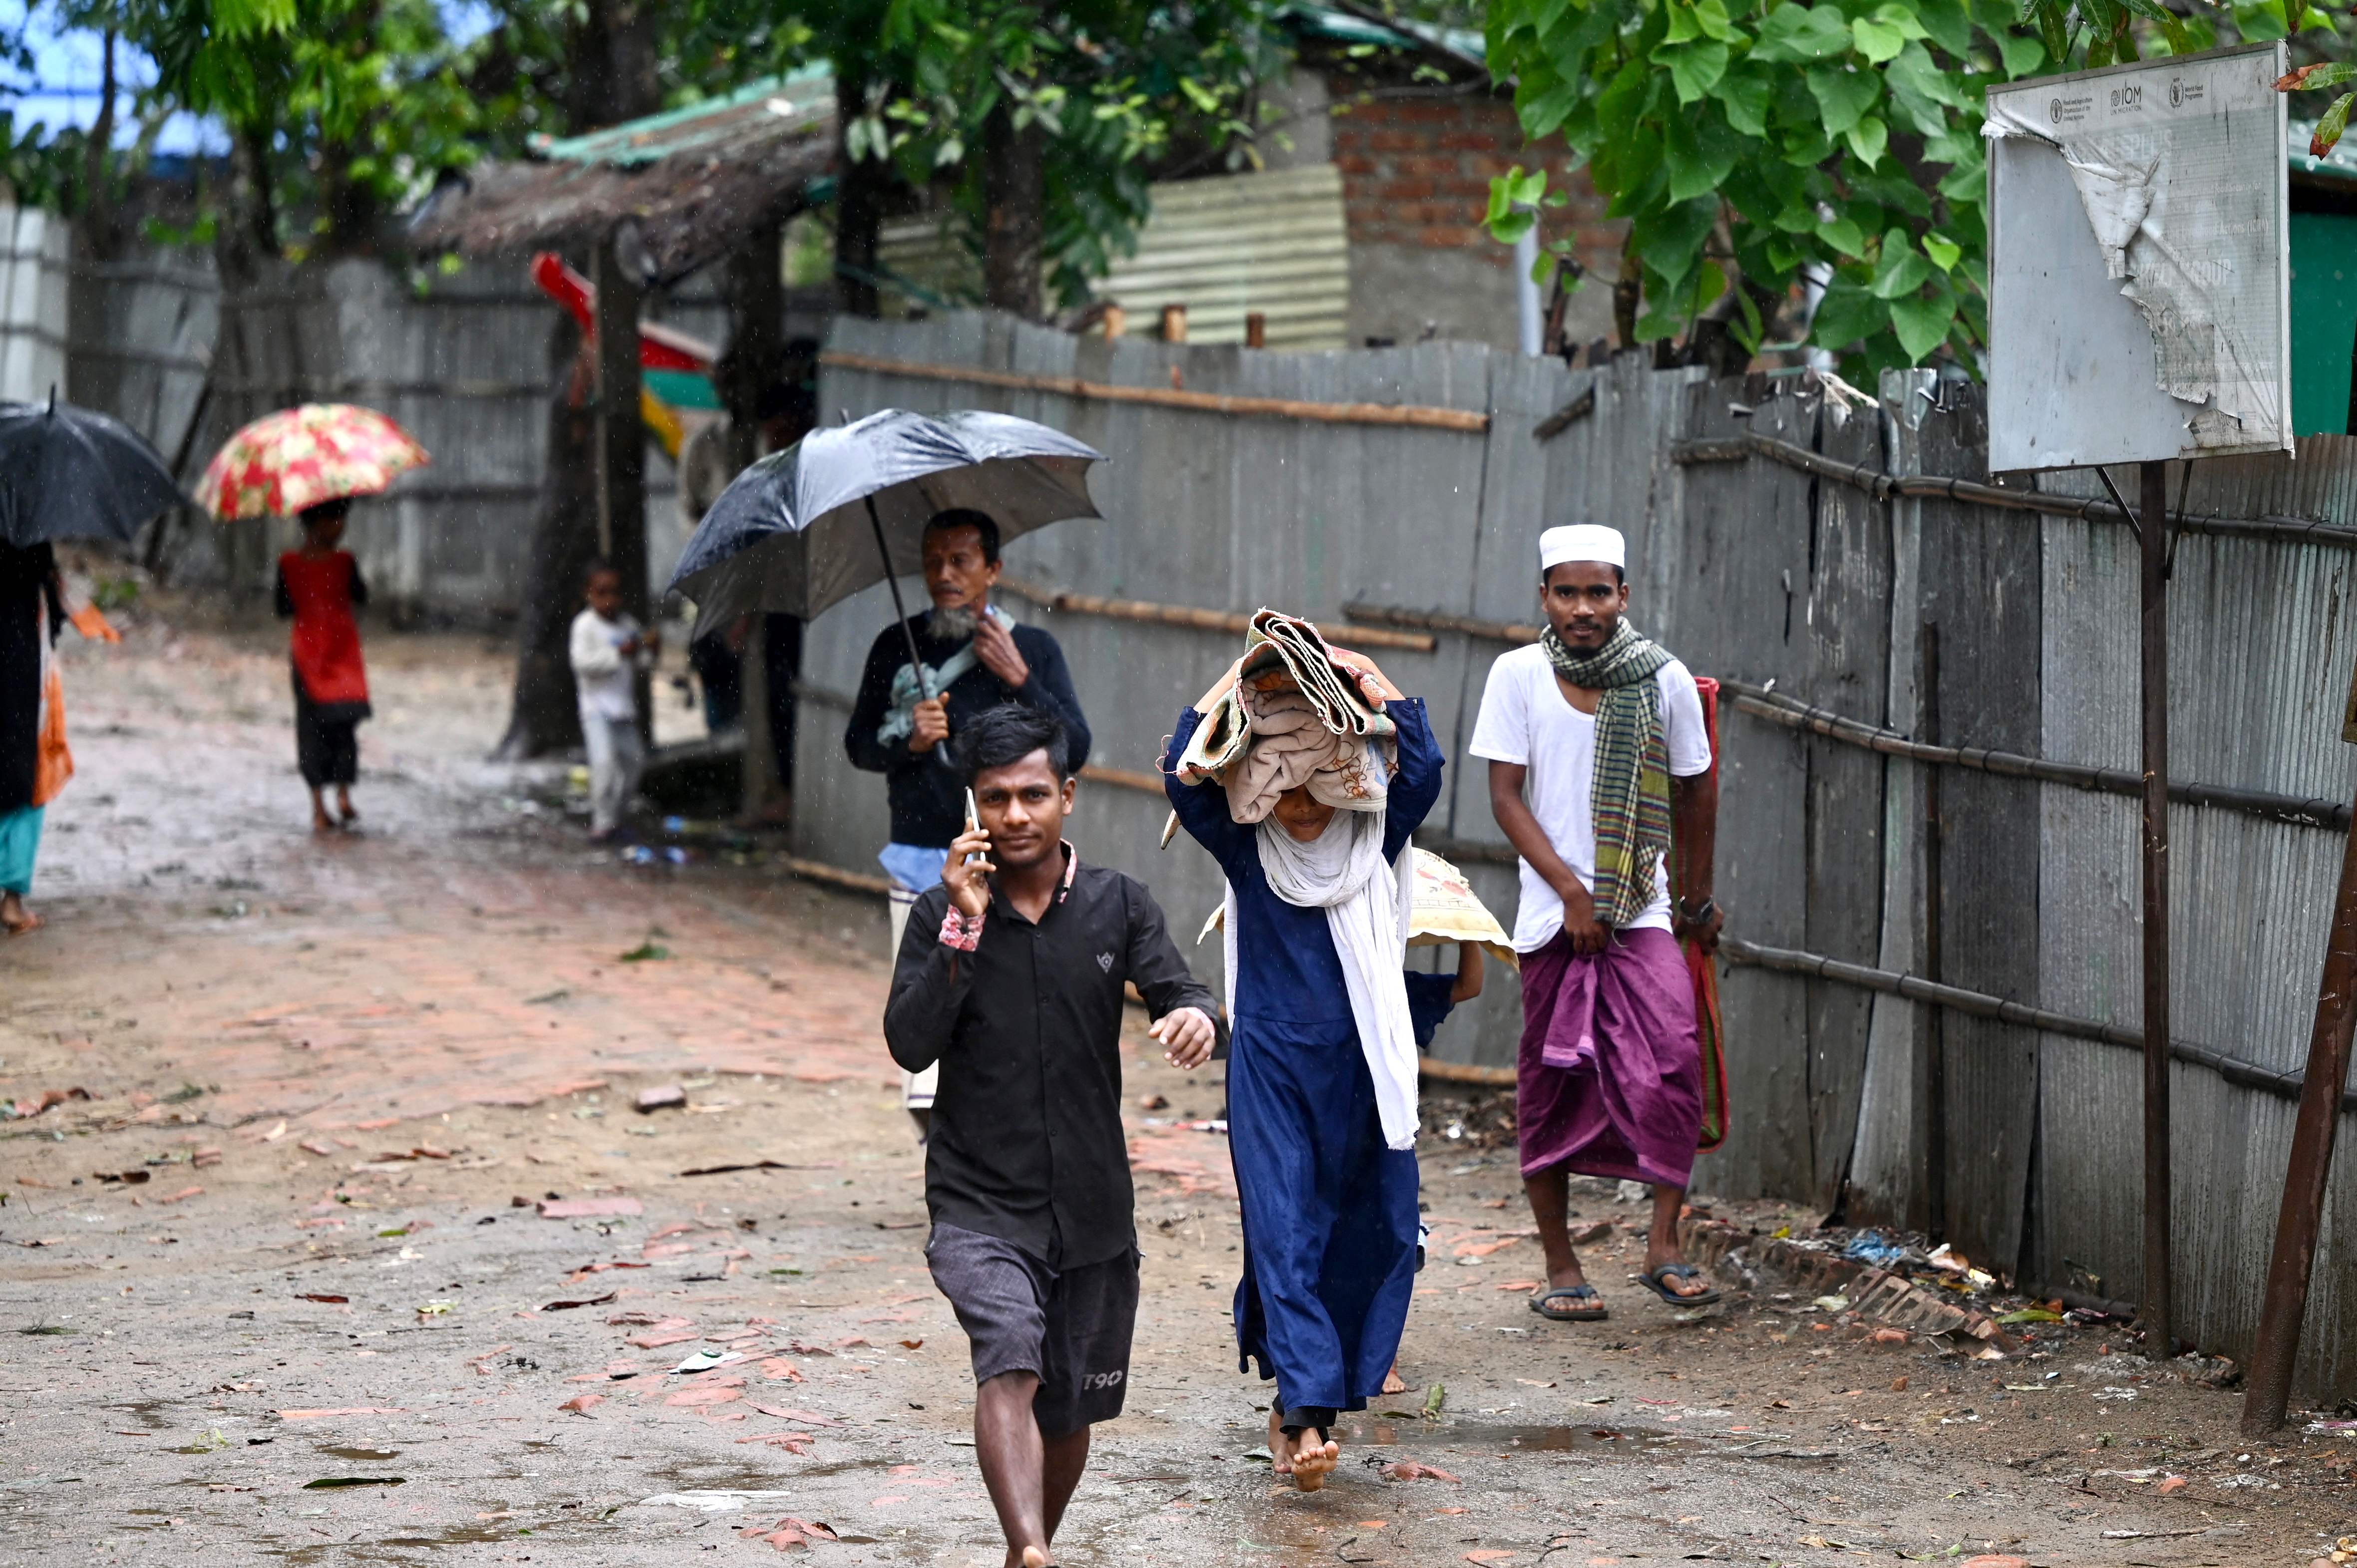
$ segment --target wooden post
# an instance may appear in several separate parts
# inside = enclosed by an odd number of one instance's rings
[[[1161,337],[1166,342],[1181,343],[1186,341],[1188,333],[1187,306],[1183,304],[1166,304],[1161,308]]]
[[[2263,1438],[2282,1425],[2287,1412],[2351,1057],[2352,1030],[2357,1028],[2357,1005],[2352,1005],[2352,988],[2357,988],[2357,823],[2348,836],[2315,1013],[2290,1155],[2242,1420],[2244,1434]],[[2357,674],[2353,674],[2341,739],[2357,745]]]
[[[595,289],[597,437],[597,495],[600,553],[620,575],[625,609],[643,625],[651,625],[644,491],[645,440],[640,412],[641,385],[638,329],[643,295],[641,280],[619,262],[611,234],[597,246],[592,263]],[[637,679],[637,699],[642,731],[651,741],[651,678],[643,671]]]
[[[1925,1008],[1926,1034],[1923,1058],[1925,1182],[1924,1190],[1925,1232],[1936,1240],[1946,1240],[1948,1170],[1944,1013],[1936,1005]],[[1944,980],[1942,954],[1943,933],[1942,782],[1938,764],[1921,766],[1923,796],[1922,850],[1925,948],[1921,963],[1924,976],[1937,984]],[[1919,703],[1920,732],[1926,744],[1942,744],[1939,703],[1939,642],[1937,623],[1926,621],[1920,630],[1921,699]]]
[[[2167,575],[2168,561],[2166,464],[2154,461],[2140,464],[2141,671],[2143,793],[2144,1276],[2142,1307],[2148,1359],[2164,1362],[2175,1355],[2171,1282],[2170,1001],[2169,870]]]
[[[1265,349],[1266,319],[1264,312],[1247,312],[1245,318],[1245,346],[1250,349]]]
[[[1125,334],[1126,319],[1125,309],[1117,304],[1108,304],[1105,308],[1102,319],[1103,335],[1108,340],[1119,338]]]

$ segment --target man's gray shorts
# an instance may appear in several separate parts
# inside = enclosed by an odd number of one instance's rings
[[[1052,1439],[1118,1415],[1123,1410],[1139,1285],[1139,1257],[1134,1246],[1106,1261],[1055,1271],[1006,1240],[936,1223],[925,1251],[936,1284],[951,1303],[970,1343],[976,1384],[1007,1372],[1030,1371],[1041,1380],[1033,1410],[1042,1434]]]

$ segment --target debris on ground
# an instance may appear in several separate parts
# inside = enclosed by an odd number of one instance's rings
[[[641,1113],[650,1113],[662,1109],[684,1108],[688,1102],[685,1089],[681,1085],[675,1083],[648,1088],[640,1091],[634,1101],[635,1109]]]

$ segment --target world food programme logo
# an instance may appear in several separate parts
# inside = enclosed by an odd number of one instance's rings
[[[2181,106],[2183,95],[2183,88],[2181,80],[2172,78],[2169,86],[2169,102],[2172,108]]]

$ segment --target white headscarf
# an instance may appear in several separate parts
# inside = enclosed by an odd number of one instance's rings
[[[1294,839],[1277,822],[1263,820],[1256,839],[1262,869],[1276,896],[1300,908],[1324,908],[1348,990],[1353,1019],[1370,1072],[1386,1146],[1396,1151],[1412,1148],[1417,1128],[1417,1053],[1404,979],[1405,952],[1412,904],[1414,852],[1405,844],[1394,863],[1385,863],[1383,853],[1387,811],[1339,811],[1320,837],[1305,843]],[[1227,889],[1223,935],[1230,1015],[1235,1015],[1237,916],[1232,885]]]

